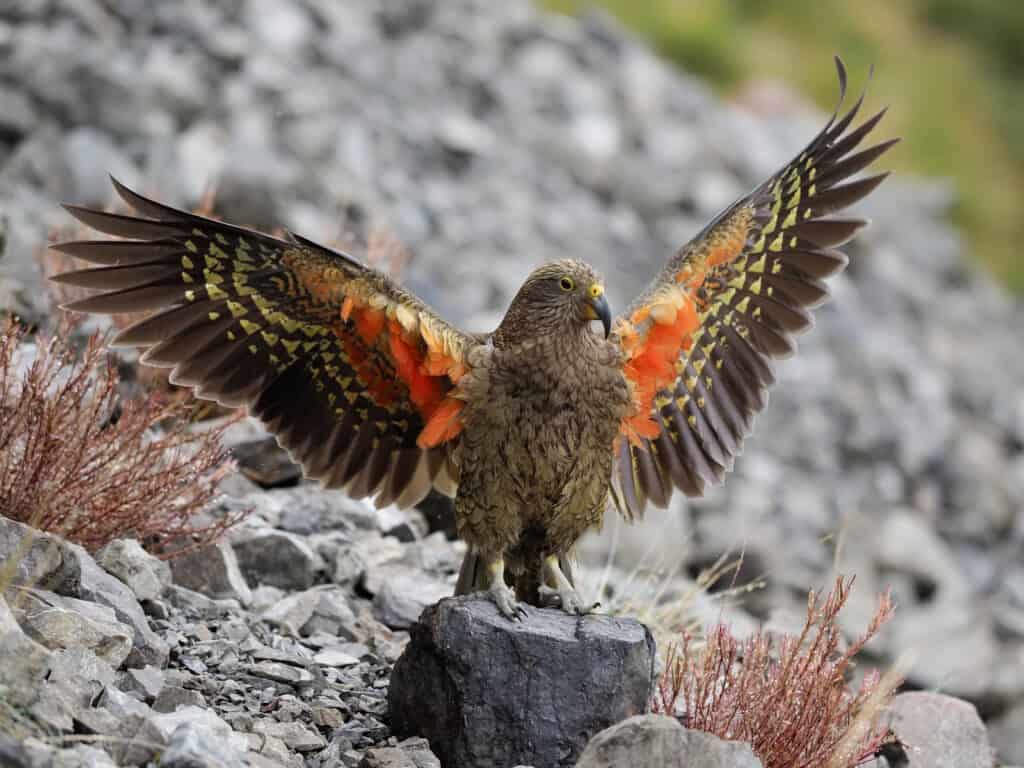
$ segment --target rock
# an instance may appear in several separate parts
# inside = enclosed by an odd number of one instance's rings
[[[988,723],[988,732],[997,756],[1002,763],[1016,765],[1024,764],[1024,704],[1018,704]]]
[[[59,537],[44,533],[0,515],[0,562],[15,562],[12,574],[6,576],[11,586],[31,586],[66,594],[73,593],[80,576],[77,560]]]
[[[206,701],[202,694],[198,691],[174,685],[165,685],[161,690],[152,705],[153,710],[157,712],[173,712],[186,707],[197,707],[202,708],[206,706]]]
[[[974,706],[965,701],[941,694],[929,692],[910,692],[897,695],[891,703],[888,710],[891,715],[891,728],[903,744],[910,768],[993,768],[993,757],[985,727]]]
[[[126,670],[121,677],[118,686],[122,691],[131,695],[146,703],[152,703],[160,694],[164,686],[164,673],[158,668],[151,666]]]
[[[307,589],[313,584],[319,572],[323,570],[324,564],[320,557],[298,536],[275,530],[261,530],[248,533],[234,541],[234,548],[241,568],[252,583],[267,584],[284,589]]]
[[[140,721],[150,718],[154,711],[144,703],[112,686],[108,685],[104,689],[100,704],[117,718],[124,720],[135,718]]]
[[[384,580],[373,601],[374,615],[380,622],[393,629],[407,629],[418,619],[424,608],[451,594],[453,590],[452,585],[426,578],[422,573],[409,569]]]
[[[250,665],[246,669],[249,673],[265,679],[295,686],[313,683],[314,677],[308,670],[285,663],[270,661],[263,661]]]
[[[430,748],[429,742],[425,739],[416,737],[412,737],[399,742],[398,747],[411,758],[415,768],[441,768],[440,761]]]
[[[213,712],[195,707],[185,707],[172,713],[164,713],[150,716],[141,725],[135,735],[135,740],[119,748],[121,762],[144,762],[159,754],[158,765],[179,768],[196,768],[208,766],[219,768],[240,768],[245,765],[244,757],[246,750],[244,738],[235,734],[227,724]],[[167,747],[158,751],[153,748],[159,745]]]
[[[245,758],[245,750],[240,748],[241,741],[231,738],[233,734],[221,720],[208,717],[204,719],[180,722],[171,734],[166,749],[161,755],[157,765],[163,768],[241,768],[249,763]]]
[[[660,768],[671,765],[685,766],[689,768],[761,768],[761,763],[753,753],[749,744],[733,741],[724,741],[710,734],[684,728],[675,718],[659,715],[636,715],[601,731],[590,740],[576,764],[576,768],[616,768],[629,765],[633,768]]]
[[[306,752],[321,749],[326,746],[326,741],[316,732],[297,722],[280,722],[260,719],[253,724],[253,732],[262,734],[280,739],[285,744],[291,749],[300,752]]]
[[[85,602],[60,596],[40,590],[32,590],[21,612],[20,622],[26,633],[46,647],[52,649],[65,649],[72,648],[87,649],[114,668],[120,667],[133,648],[133,632],[132,628],[116,620],[111,609]]]
[[[259,746],[260,750],[259,755],[268,759],[273,767],[284,766],[288,768],[304,768],[305,763],[300,755],[288,749],[282,740],[275,737],[263,735],[261,744]]]
[[[150,600],[158,598],[171,583],[172,577],[170,565],[146,552],[136,539],[120,539],[112,542],[98,552],[96,558],[99,565],[110,574],[118,578],[128,586],[139,600]]]
[[[243,606],[251,603],[251,593],[248,585],[240,570],[235,551],[228,543],[221,541],[188,552],[171,560],[171,568],[175,584],[214,598],[236,599]]]
[[[414,509],[401,509],[394,505],[386,507],[376,510],[379,528],[384,535],[392,537],[401,542],[407,543],[421,539],[428,533],[428,524],[422,513]]]
[[[290,594],[273,604],[261,613],[261,618],[285,629],[293,636],[298,636],[300,628],[307,624],[313,616],[316,608],[320,601],[320,595],[312,589],[302,592]]]
[[[47,649],[24,634],[8,605],[2,593],[0,593],[0,686],[12,706],[24,707],[36,701],[39,686],[49,673],[52,655]],[[4,518],[0,518],[1,526]]]
[[[334,586],[329,585],[321,587],[314,588],[318,598],[313,614],[301,627],[302,633],[307,636],[319,633],[333,635],[346,640],[354,640],[358,637],[355,631],[356,617],[343,590]]]
[[[367,750],[357,768],[417,768],[416,764],[406,752],[396,747],[384,747]]]
[[[24,746],[5,734],[0,733],[0,765],[11,768],[34,768],[34,762],[29,752]]]
[[[162,667],[167,663],[168,649],[165,643],[153,632],[141,607],[131,591],[124,583],[103,571],[83,548],[72,544],[66,544],[67,549],[76,562],[79,576],[77,581],[66,594],[111,608],[119,621],[130,626],[134,634],[131,652],[125,663],[130,667],[152,665]]]
[[[302,477],[302,467],[293,462],[286,452],[272,436],[250,441],[237,443],[231,447],[232,453],[243,475],[264,488],[272,488],[295,485]]]
[[[508,621],[486,598],[470,596],[446,599],[427,609],[411,630],[411,641],[393,669],[388,697],[392,729],[397,736],[422,736],[428,740],[444,764],[462,766],[525,763],[539,765],[569,765],[585,746],[589,736],[625,717],[645,711],[653,686],[654,642],[647,628],[634,621],[602,616],[573,617],[556,610],[533,610],[523,623]]]
[[[315,663],[327,666],[333,666],[340,667],[349,666],[359,663],[359,658],[340,648],[325,647],[315,654],[313,658]]]
[[[91,706],[106,687],[114,684],[118,674],[109,663],[86,648],[78,647],[52,652],[49,661],[49,680],[60,684],[63,693],[75,709]]]
[[[374,596],[380,591],[385,581],[397,573],[408,573],[408,565],[402,562],[409,550],[395,538],[374,532],[360,539],[355,545],[355,556],[350,568],[353,572],[361,565],[363,569],[360,579],[361,587]],[[346,555],[342,552],[347,548],[343,547],[338,551],[335,575],[344,568],[340,560]]]
[[[172,584],[166,592],[167,601],[176,608],[200,616],[211,618],[221,616],[233,610],[238,610],[241,606],[239,600],[232,598],[214,599],[202,594],[178,585]]]

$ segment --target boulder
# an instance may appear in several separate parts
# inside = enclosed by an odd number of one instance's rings
[[[571,766],[592,735],[623,719],[646,711],[654,680],[655,643],[648,629],[634,620],[598,615],[578,617],[553,609],[536,609],[521,623],[503,617],[491,600],[477,595],[445,599],[426,609],[411,630],[411,641],[393,669],[388,696],[392,730],[397,737],[423,736],[443,763],[451,768],[524,764],[543,766]]]

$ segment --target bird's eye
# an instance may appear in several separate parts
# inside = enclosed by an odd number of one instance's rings
[[[574,282],[571,278],[567,276],[563,276],[560,280],[560,286],[562,290],[568,292],[574,290],[575,286]]]

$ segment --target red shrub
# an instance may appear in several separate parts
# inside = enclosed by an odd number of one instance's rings
[[[899,680],[880,681],[876,672],[869,673],[857,689],[851,688],[846,677],[855,656],[890,617],[894,608],[889,593],[883,595],[869,627],[864,634],[844,650],[840,650],[842,635],[836,621],[854,579],[840,579],[822,602],[820,593],[810,592],[805,625],[800,635],[784,635],[777,641],[762,629],[743,641],[734,638],[722,623],[711,629],[702,648],[688,632],[669,651],[665,671],[660,680],[653,704],[654,711],[678,716],[687,727],[709,732],[723,739],[748,741],[766,768],[848,768],[871,758],[890,738],[887,729],[879,723],[879,716]]]
[[[185,536],[208,542],[239,519],[236,514],[200,526],[192,517],[215,498],[217,482],[230,467],[228,451],[220,445],[220,430],[191,433],[184,418],[188,407],[181,402],[165,404],[155,394],[144,400],[124,402],[119,396],[117,375],[97,336],[92,337],[79,358],[58,338],[37,341],[35,359],[18,371],[16,361],[25,333],[11,321],[0,337],[0,514],[44,530],[56,532],[93,550],[118,537],[135,536],[153,550],[170,540]]]

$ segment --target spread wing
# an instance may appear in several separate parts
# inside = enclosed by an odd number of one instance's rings
[[[72,215],[95,230],[128,239],[69,242],[52,247],[101,267],[63,273],[52,279],[105,292],[65,306],[72,311],[101,313],[157,311],[118,334],[113,344],[148,348],[141,360],[151,365],[172,368],[171,382],[194,388],[196,395],[231,407],[246,406],[303,467],[307,475],[357,497],[375,495],[378,503],[416,504],[433,487],[452,495],[458,473],[448,454],[461,429],[458,383],[467,370],[465,360],[474,338],[455,329],[392,280],[343,254],[295,236],[290,242],[180,211],[144,198],[114,181],[118,193],[142,218],[67,206]]]
[[[866,221],[829,216],[866,196],[884,180],[886,173],[848,181],[898,141],[894,139],[854,152],[884,114],[884,109],[851,130],[851,125],[863,101],[863,95],[845,115],[836,112],[821,131],[796,158],[746,196],[729,207],[672,258],[641,296],[616,320],[615,333],[623,349],[624,371],[634,392],[634,409],[622,424],[612,485],[618,507],[628,518],[642,511],[647,500],[664,507],[676,487],[691,497],[703,494],[706,484],[719,481],[730,468],[774,380],[772,361],[795,352],[794,336],[813,325],[809,310],[829,295],[823,279],[845,268],[848,258],[834,247],[847,242]],[[841,104],[847,76],[838,58]]]

